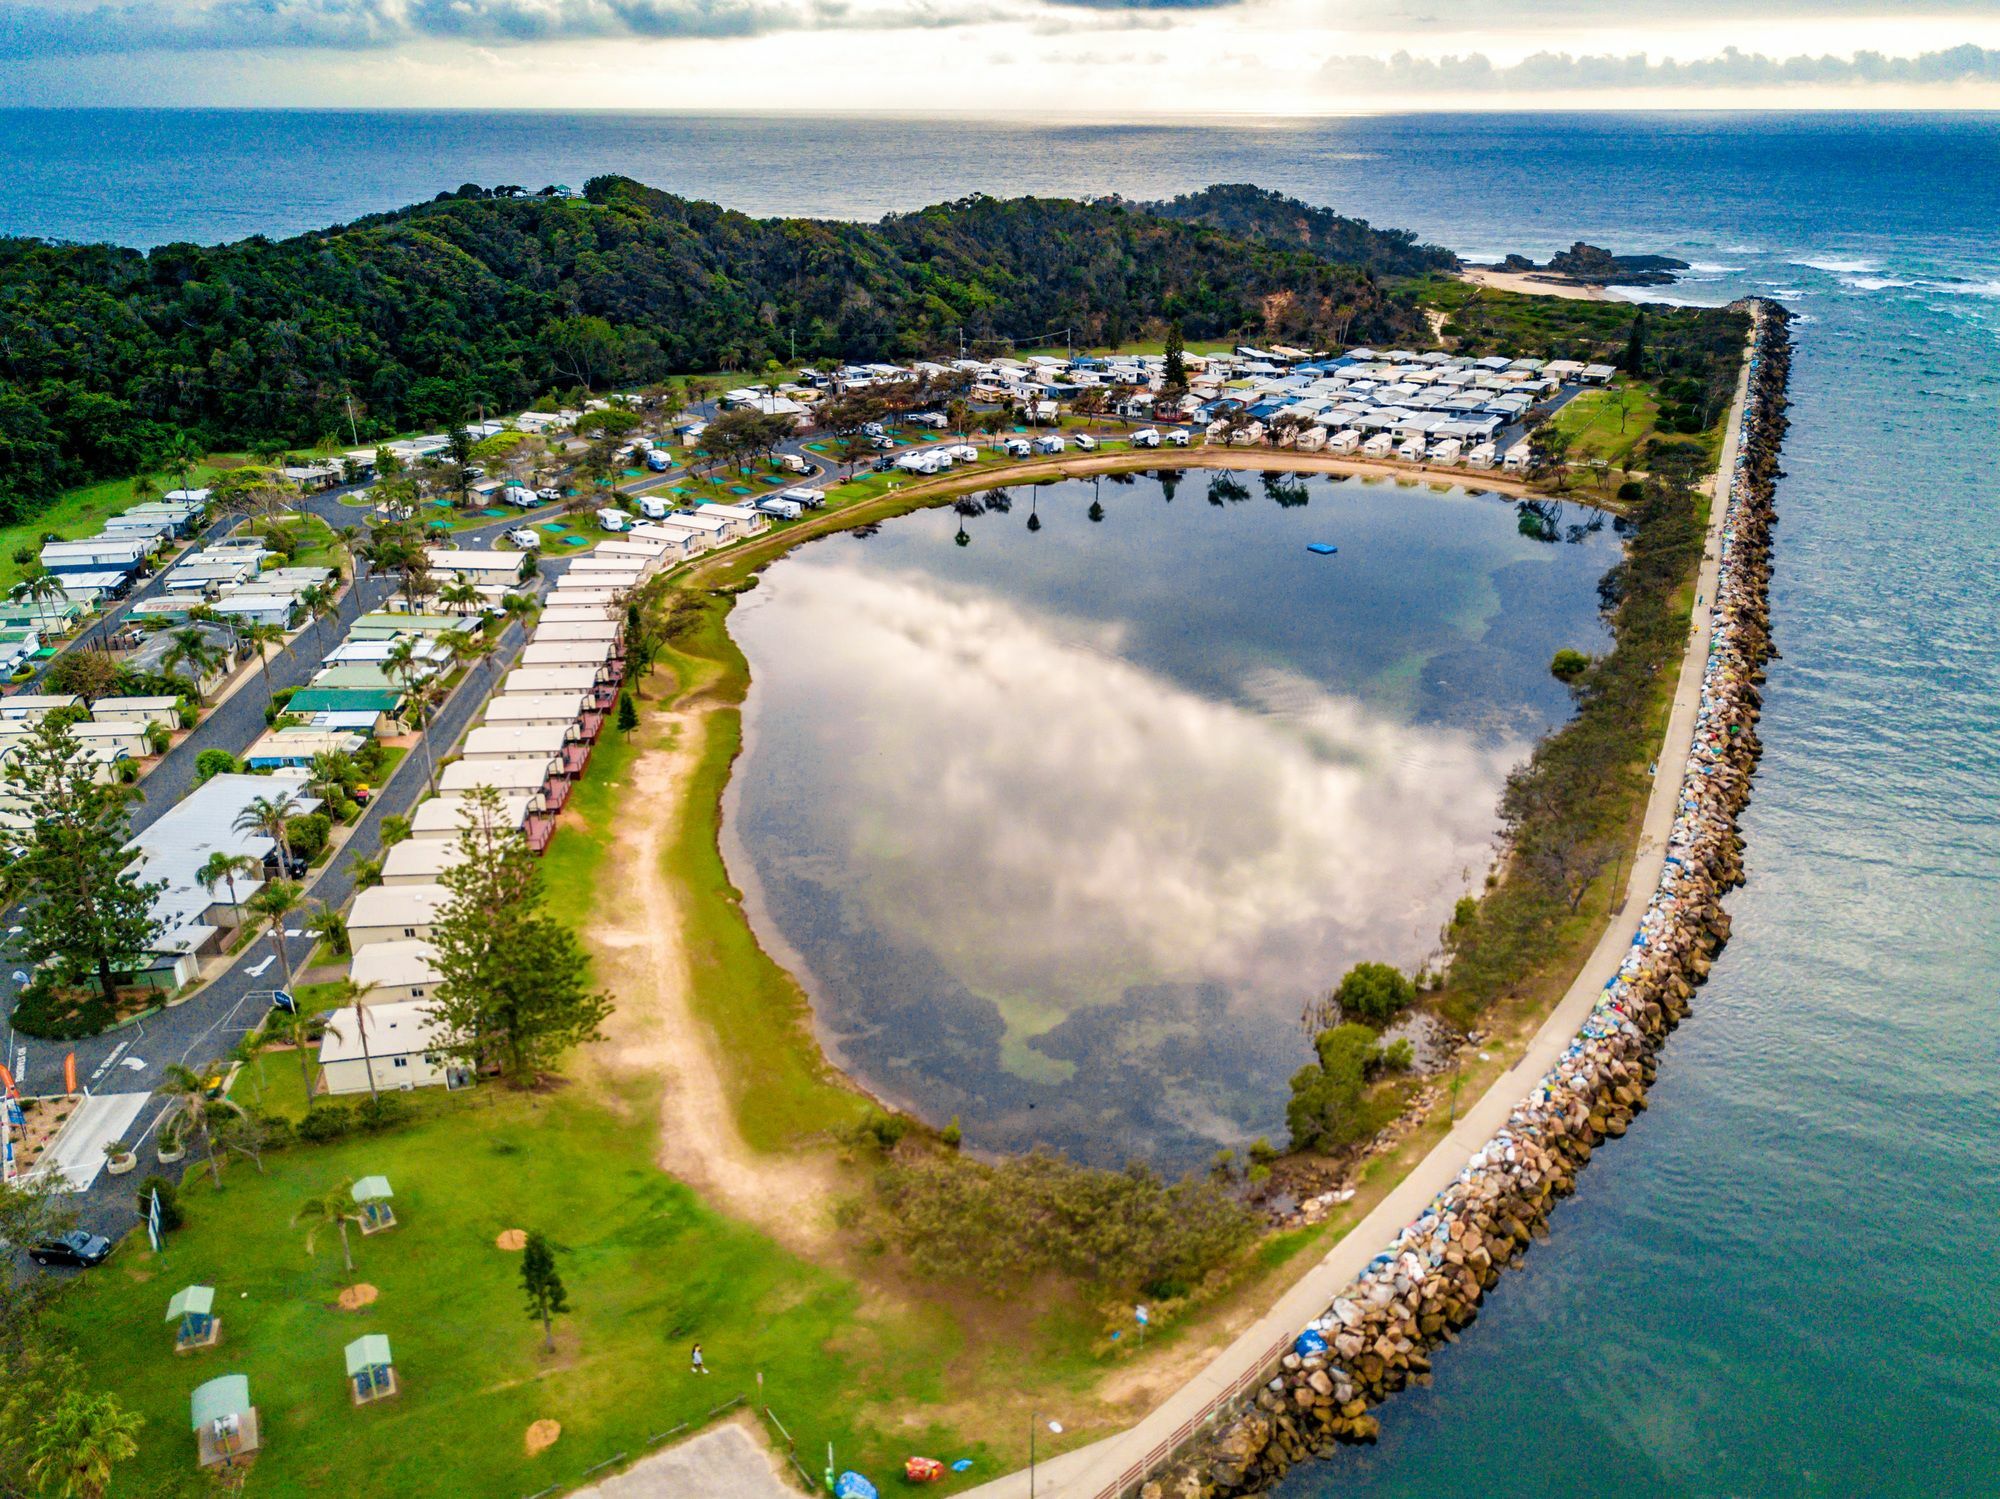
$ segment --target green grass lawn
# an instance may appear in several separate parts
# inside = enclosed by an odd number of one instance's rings
[[[619,1453],[640,1456],[653,1437],[755,1388],[792,1431],[883,1479],[910,1451],[987,1458],[922,1423],[881,1437],[898,1407],[942,1400],[939,1372],[956,1341],[948,1318],[864,1315],[853,1283],[788,1255],[754,1233],[717,1216],[650,1164],[650,1111],[621,1116],[574,1095],[525,1095],[490,1086],[465,1095],[417,1094],[420,1121],[385,1134],[270,1154],[261,1176],[247,1160],[230,1163],[218,1194],[203,1170],[190,1171],[183,1195],[189,1221],[156,1258],[137,1235],[59,1313],[101,1379],[147,1423],[120,1493],[209,1494],[212,1482],[196,1473],[187,1399],[196,1384],[222,1373],[246,1374],[264,1435],[252,1483],[260,1494],[520,1495],[580,1481],[586,1468]],[[367,1239],[351,1231],[356,1270],[344,1272],[339,1234],[322,1230],[313,1254],[292,1218],[302,1201],[364,1174],[385,1174],[394,1185],[398,1227]],[[553,1356],[523,1309],[516,1254],[497,1249],[494,1237],[512,1227],[542,1229],[556,1243],[573,1313],[558,1320]],[[389,1336],[403,1393],[379,1406],[355,1409],[346,1394],[342,1348],[366,1332]],[[189,1282],[215,1285],[224,1338],[220,1348],[176,1358],[164,1316],[167,1297]],[[238,1092],[295,1103],[301,1087],[293,1056],[280,1053],[238,1079]],[[527,1457],[522,1433],[542,1417],[562,1423],[562,1439],[542,1456]],[[355,1281],[378,1287],[379,1299],[358,1313],[338,1309],[339,1290]],[[688,1374],[687,1347],[699,1338],[713,1377]]]
[[[1635,467],[1643,467],[1636,454],[1656,430],[1659,403],[1644,383],[1620,382],[1627,405],[1622,415],[1618,405],[1619,394],[1611,390],[1587,390],[1566,403],[1553,419],[1558,429],[1572,434],[1572,456],[1579,461],[1602,459],[1613,467],[1622,467],[1629,458]]]
[[[104,481],[66,491],[54,498],[46,509],[31,519],[0,527],[0,591],[10,588],[24,577],[24,568],[12,555],[22,547],[31,547],[38,552],[43,535],[53,532],[69,540],[98,534],[107,518],[122,514],[140,501],[133,494],[134,478]],[[204,464],[188,475],[189,485],[199,488],[208,482],[219,470]],[[178,486],[172,475],[157,473],[150,476],[162,493]]]

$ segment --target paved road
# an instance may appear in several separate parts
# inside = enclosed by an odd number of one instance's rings
[[[260,1022],[267,1003],[265,993],[283,982],[270,942],[260,938],[240,953],[229,967],[189,1000],[122,1030],[72,1043],[41,1041],[5,1033],[14,1061],[27,1060],[17,1071],[23,1093],[58,1090],[64,1053],[74,1050],[80,1075],[94,1092],[149,1092],[158,1085],[168,1064],[198,1066],[225,1055],[241,1036]],[[379,855],[381,821],[390,814],[406,814],[429,792],[425,750],[421,744],[397,765],[340,851],[308,886],[307,895],[337,909],[355,893],[355,860]],[[441,758],[459,742],[525,644],[526,632],[518,622],[508,623],[493,653],[471,667],[428,730],[432,753]],[[77,1202],[87,1227],[115,1235],[136,1223],[128,1182],[103,1175]],[[305,964],[316,941],[309,933],[287,939],[285,949],[295,970]],[[149,1133],[156,1127],[164,1104],[146,1110],[141,1128]]]

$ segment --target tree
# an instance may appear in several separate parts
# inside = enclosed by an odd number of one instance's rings
[[[1378,1046],[1374,1032],[1364,1025],[1348,1023],[1323,1031],[1315,1039],[1316,1061],[1301,1069],[1291,1080],[1291,1095],[1287,1108],[1287,1123],[1294,1149],[1330,1149],[1349,1144],[1369,1133],[1369,1122],[1363,1105],[1367,1070]]]
[[[77,694],[89,702],[118,692],[124,673],[117,660],[104,651],[79,647],[64,651],[51,666],[46,679],[49,692]]]
[[[289,656],[291,650],[283,629],[274,623],[255,621],[248,621],[237,627],[236,632],[239,644],[254,651],[258,666],[267,691],[271,688],[268,664],[268,648],[274,644],[281,646]]]
[[[1634,378],[1642,377],[1644,370],[1645,340],[1645,314],[1642,308],[1635,313],[1630,329],[1623,361],[1624,373]]]
[[[1573,435],[1552,422],[1545,422],[1530,433],[1528,471],[1531,477],[1548,479],[1560,489],[1566,485],[1569,474]]]
[[[1550,666],[1551,674],[1561,681],[1571,684],[1590,667],[1590,656],[1573,648],[1562,648],[1555,653]]]
[[[370,1046],[366,999],[374,988],[374,984],[360,985],[349,978],[341,981],[336,987],[332,996],[334,1008],[341,1010],[352,1008],[357,1038],[361,1044],[365,1075],[371,1099],[379,1098],[377,1083],[373,1073],[372,1052]],[[339,1021],[330,1020],[325,1027],[328,1033],[345,1038]]]
[[[274,1007],[266,1015],[259,1035],[264,1043],[288,1045],[296,1051],[300,1061],[305,1096],[310,1106],[313,1095],[313,1062],[317,1025],[315,1018],[301,1009],[286,1010]]]
[[[354,1270],[348,1224],[358,1219],[358,1212],[352,1196],[353,1180],[349,1178],[330,1190],[306,1200],[295,1213],[291,1221],[295,1227],[302,1223],[309,1225],[305,1246],[309,1255],[313,1254],[319,1230],[328,1227],[336,1227],[340,1235],[346,1270],[351,1274]]]
[[[43,1417],[26,1473],[40,1492],[62,1499],[98,1499],[108,1491],[114,1467],[137,1454],[136,1435],[144,1424],[143,1418],[124,1410],[110,1394],[70,1388]]]
[[[195,783],[198,785],[218,774],[234,774],[240,772],[241,764],[232,752],[219,748],[210,748],[199,751],[195,761]]]
[[[172,632],[170,646],[161,658],[162,669],[170,675],[178,675],[182,666],[188,667],[194,697],[199,704],[206,701],[205,678],[223,662],[223,653],[198,626],[190,625]]]
[[[346,920],[339,908],[322,902],[315,902],[305,921],[305,927],[319,939],[327,943],[336,956],[351,956],[350,938]]]
[[[572,1045],[596,1038],[611,1001],[587,986],[587,960],[572,932],[546,912],[541,867],[516,829],[503,820],[501,798],[489,787],[469,793],[458,845],[463,857],[439,878],[452,894],[431,925],[438,981],[435,1008],[455,1054],[494,1065],[516,1082],[530,1082]]]
[[[150,951],[164,928],[151,909],[165,882],[144,882],[135,876],[133,852],[129,850],[129,791],[99,784],[95,766],[65,724],[50,717],[37,725],[15,752],[5,778],[34,816],[11,869],[25,895],[15,950],[30,966],[50,964],[64,980],[93,973],[105,1002],[115,1002],[115,967]]]
[[[1377,962],[1362,962],[1351,967],[1330,997],[1342,1017],[1380,1023],[1390,1020],[1415,1002],[1415,989],[1410,979],[1393,965]]]
[[[205,1154],[215,1184],[219,1189],[222,1182],[220,1161],[216,1153],[212,1116],[217,1113],[240,1114],[243,1109],[225,1096],[211,1099],[207,1076],[180,1064],[168,1064],[158,1090],[170,1099],[174,1112],[162,1129],[163,1136],[172,1131],[172,1139],[198,1141]]]
[[[521,1272],[522,1285],[527,1297],[527,1312],[531,1319],[540,1321],[544,1330],[546,1351],[554,1352],[552,1321],[554,1316],[569,1313],[566,1290],[556,1266],[554,1250],[540,1230],[531,1230],[525,1239]]]
[[[1177,394],[1186,390],[1188,385],[1185,357],[1185,343],[1180,322],[1176,320],[1168,326],[1164,350],[1163,393]]]
[[[629,734],[639,726],[639,718],[631,696],[627,694],[621,694],[618,708],[617,727],[621,733]]]
[[[213,894],[216,885],[220,883],[226,885],[232,907],[240,907],[235,883],[238,878],[248,879],[261,873],[261,864],[246,854],[231,854],[218,850],[209,857],[197,872],[197,878],[205,890]]]
[[[292,859],[289,824],[301,807],[300,799],[289,791],[282,791],[273,797],[256,797],[240,811],[232,826],[235,831],[259,833],[274,840],[281,852],[283,865],[288,872]]]
[[[468,579],[459,579],[445,585],[439,592],[439,602],[451,607],[461,618],[481,602],[482,596],[477,586]]]
[[[268,935],[275,954],[279,959],[287,991],[294,988],[294,976],[285,935],[285,922],[304,902],[303,887],[294,880],[280,878],[269,881],[249,902],[249,908],[266,921]]]

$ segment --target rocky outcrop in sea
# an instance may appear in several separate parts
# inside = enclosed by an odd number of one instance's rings
[[[1142,1486],[1141,1499],[1226,1499],[1263,1492],[1299,1460],[1333,1455],[1340,1443],[1372,1441],[1379,1427],[1372,1409],[1404,1386],[1429,1379],[1431,1352],[1471,1322],[1504,1270],[1525,1252],[1598,1147],[1624,1134],[1645,1104],[1664,1040],[1685,1014],[1731,929],[1721,898],[1743,881],[1743,841],[1736,827],[1761,750],[1756,732],[1764,664],[1774,656],[1767,602],[1778,459],[1784,433],[1791,349],[1784,309],[1757,301],[1743,436],[1726,501],[1714,628],[1666,863],[1629,953],[1560,1059],[1456,1178],[1300,1336],[1278,1370],[1227,1423]]]

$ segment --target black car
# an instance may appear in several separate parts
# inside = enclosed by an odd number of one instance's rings
[[[36,1264],[42,1266],[58,1265],[80,1268],[91,1268],[102,1264],[111,1252],[112,1244],[108,1238],[75,1229],[58,1237],[38,1244],[29,1250],[29,1257]]]

